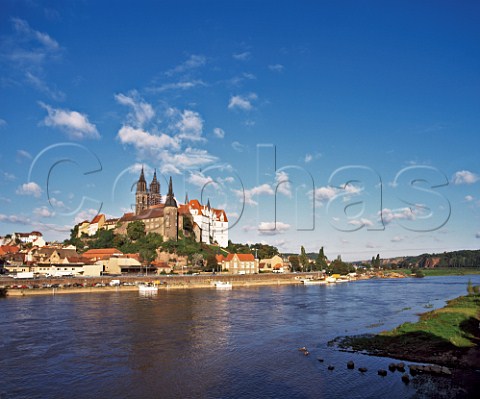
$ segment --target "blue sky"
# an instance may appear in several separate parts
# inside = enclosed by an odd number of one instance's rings
[[[480,4],[473,1],[406,2],[238,1],[159,1],[113,2],[101,1],[5,1],[0,4],[0,191],[0,236],[15,231],[41,230],[48,239],[65,239],[73,223],[93,217],[98,211],[117,217],[129,210],[134,199],[131,189],[143,164],[150,182],[154,167],[161,175],[161,193],[166,194],[166,180],[172,175],[175,195],[180,202],[188,195],[227,210],[233,242],[268,242],[284,252],[298,252],[301,244],[315,253],[322,245],[330,258],[341,254],[344,259],[368,259],[380,252],[382,257],[460,249],[478,249],[480,242],[480,164],[478,155],[480,120]]]

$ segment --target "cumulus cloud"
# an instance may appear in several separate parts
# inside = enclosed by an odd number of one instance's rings
[[[243,96],[239,95],[231,96],[228,106],[228,109],[239,109],[245,111],[249,111],[253,109],[252,101],[256,100],[258,98],[256,94],[254,93],[250,93],[249,95]]]
[[[305,156],[304,161],[305,163],[309,163],[321,157],[321,154],[319,153],[313,154],[307,153]]]
[[[214,128],[213,131],[214,136],[218,138],[223,139],[225,136],[225,131],[223,129],[219,128]]]
[[[39,208],[35,208],[33,212],[34,214],[35,215],[39,217],[48,218],[55,216],[55,212],[51,210],[45,206],[43,206]]]
[[[131,124],[137,127],[142,127],[147,122],[151,120],[155,115],[153,107],[148,103],[139,98],[138,93],[134,91],[128,96],[120,93],[114,96],[116,101],[120,104],[128,106],[132,109],[132,112],[128,114],[130,124]]]
[[[269,235],[269,236],[281,234],[290,229],[290,225],[286,223],[280,222],[276,221],[278,222],[261,222],[258,226],[257,230],[260,235]]]
[[[254,206],[259,204],[255,201],[254,198],[260,195],[274,195],[275,192],[270,185],[265,183],[259,186],[253,187],[252,189],[240,190],[234,190],[234,193],[241,199],[245,198],[245,204]]]
[[[168,76],[170,76],[188,71],[194,69],[201,67],[205,65],[207,60],[205,56],[201,55],[190,55],[190,56],[186,61],[175,67],[169,70],[165,73]]]
[[[183,170],[193,169],[203,167],[206,165],[216,162],[218,158],[210,154],[206,150],[202,149],[187,147],[183,152],[174,154],[165,151],[157,155],[162,162],[162,166],[161,169],[162,173],[174,173],[179,174]]]
[[[314,194],[316,200],[321,202],[330,200],[331,199],[337,195],[337,189],[334,188],[330,186],[326,186],[324,187],[320,187],[316,189]]]
[[[461,170],[463,171],[458,171],[454,174],[453,179],[453,183],[457,185],[462,184],[473,184],[477,182],[480,178],[478,175],[472,172],[465,170]]]
[[[465,201],[470,202],[474,200],[474,197],[472,195],[468,195],[464,197]]]
[[[200,172],[191,172],[187,180],[189,183],[194,185],[200,188],[204,188],[206,186],[210,184],[212,184],[218,188],[218,184],[214,182],[214,181],[211,177],[207,176]]]
[[[198,112],[193,111],[189,110],[184,110],[180,116],[180,121],[177,122],[175,126],[178,131],[178,136],[180,139],[192,141],[205,141],[205,138],[202,137],[203,127],[203,121]]]
[[[129,144],[134,145],[137,149],[142,150],[154,151],[156,150],[168,148],[179,149],[179,142],[167,134],[161,133],[157,135],[149,133],[141,129],[137,129],[130,126],[123,126],[118,133],[118,137],[122,144]]]
[[[37,183],[33,182],[29,182],[23,184],[17,188],[16,193],[16,194],[20,195],[24,195],[33,196],[37,198],[41,196],[42,191],[40,187]]]
[[[392,236],[391,242],[399,242],[403,241],[408,237],[404,236],[397,235],[393,237]]]
[[[388,208],[385,208],[377,214],[381,216],[384,223],[388,224],[395,220],[415,220],[416,216],[416,210],[408,207],[403,207],[405,208],[401,208],[393,210]]]
[[[276,188],[277,193],[283,194],[284,195],[288,197],[292,197],[291,187],[291,183],[290,183],[288,174],[284,171],[277,171],[275,176]]]
[[[43,121],[44,126],[54,127],[59,129],[66,133],[69,138],[78,140],[91,138],[92,139],[98,139],[100,136],[94,124],[90,123],[87,116],[78,112],[65,109],[56,109],[43,103],[39,103],[41,107],[47,110],[48,114]]]

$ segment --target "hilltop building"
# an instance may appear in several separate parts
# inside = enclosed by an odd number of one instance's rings
[[[178,240],[180,232],[194,237],[197,242],[201,242],[211,245],[228,246],[228,219],[224,210],[211,207],[209,200],[205,206],[197,200],[188,200],[188,195],[183,205],[176,200],[173,190],[172,178],[169,179],[168,190],[164,203],[160,190],[160,184],[155,173],[148,189],[143,166],[136,185],[135,200],[135,211],[123,214],[119,219],[106,219],[104,214],[98,214],[90,221],[84,221],[78,224],[78,238],[83,235],[92,236],[102,229],[108,230],[113,229],[115,233],[125,235],[129,224],[135,221],[140,221],[144,223],[146,233],[158,233],[166,240]]]

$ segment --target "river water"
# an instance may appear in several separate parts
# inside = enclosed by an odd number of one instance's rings
[[[391,359],[340,352],[326,345],[328,341],[340,335],[370,333],[392,328],[405,321],[416,321],[418,313],[444,306],[446,300],[465,294],[468,278],[475,284],[480,284],[480,276],[456,276],[452,277],[428,277],[423,279],[371,280],[325,286],[267,286],[220,291],[201,289],[161,291],[154,297],[143,297],[135,292],[16,297],[0,300],[0,399],[20,398],[370,398],[451,397],[458,394],[451,382],[442,382],[448,392],[440,392],[434,381],[424,378],[406,385],[402,383],[398,371],[382,378],[376,374],[379,368],[387,369]],[[368,367],[367,373],[346,369],[347,360],[354,360],[356,367]],[[305,346],[310,350],[310,356],[304,356],[297,348]],[[333,371],[326,370],[329,364],[336,366]]]

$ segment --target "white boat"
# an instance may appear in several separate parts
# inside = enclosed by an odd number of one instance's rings
[[[232,288],[232,283],[230,282],[217,281],[219,282],[215,282],[214,284],[216,288],[216,289],[225,290],[231,290]]]
[[[327,281],[324,279],[304,279],[302,280],[304,285],[314,285],[327,284]]]
[[[348,282],[351,280],[347,277],[339,277],[341,278],[337,278],[336,280],[337,284],[339,282]]]
[[[138,284],[139,293],[146,294],[154,294],[158,292],[158,287],[152,284],[140,284],[139,286]]]
[[[325,281],[328,283],[336,283],[337,279],[335,277],[329,276],[327,277],[326,277]]]

